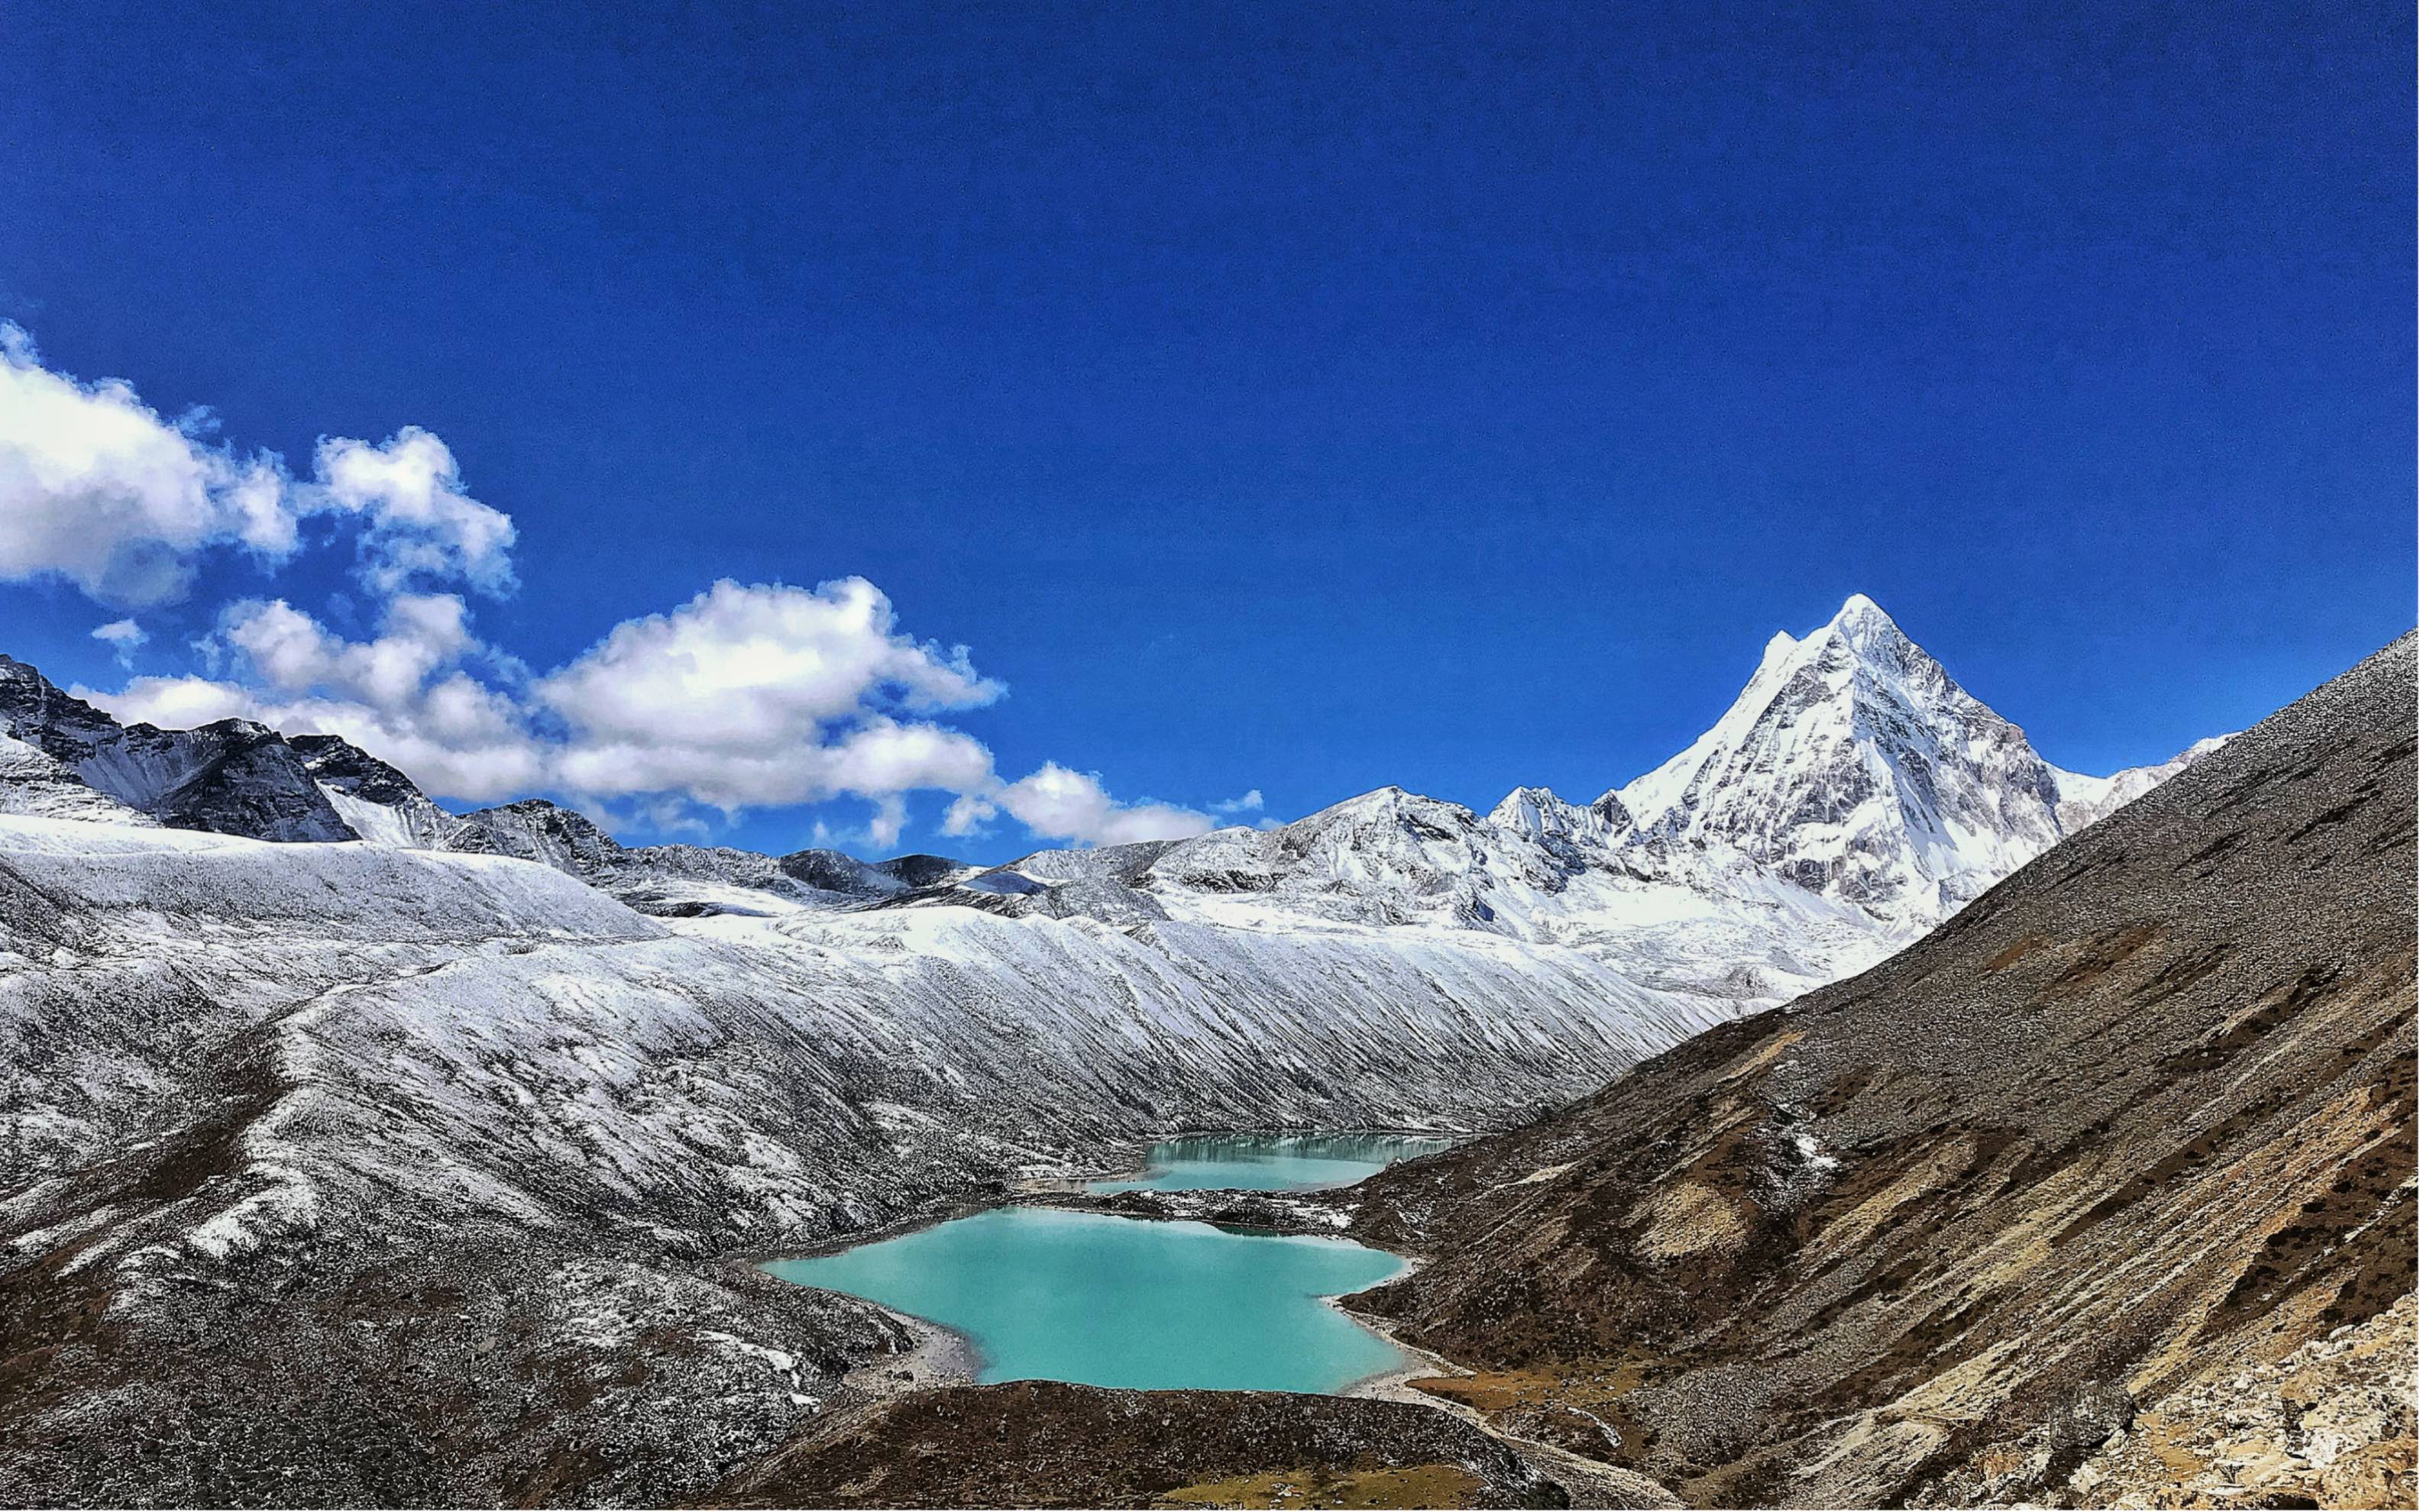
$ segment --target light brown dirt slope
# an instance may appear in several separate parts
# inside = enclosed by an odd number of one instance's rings
[[[1360,1300],[1416,1343],[1486,1370],[1453,1389],[1527,1432],[1647,1472],[1699,1504],[1817,1505],[2186,1500],[2208,1492],[2236,1506],[2411,1498],[2411,1429],[2348,1405],[2324,1450],[2332,1465],[2362,1463],[2332,1482],[2282,1439],[2270,1458],[2226,1450],[2227,1425],[2190,1421],[2248,1372],[2271,1371],[2349,1327],[2410,1377],[2410,1309],[2374,1324],[2414,1288],[2414,657],[2409,636],[2131,807],[2042,856],[1908,951],[1864,976],[1686,1043],[1545,1122],[1387,1172],[1362,1188],[1358,1237],[1426,1255],[1428,1265]],[[2328,1426],[2334,1377],[2296,1366],[2320,1398],[2294,1409]],[[2158,1436],[2164,1480],[2143,1472],[2146,1437]]]

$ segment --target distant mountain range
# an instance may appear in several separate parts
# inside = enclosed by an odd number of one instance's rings
[[[404,773],[334,734],[281,734],[240,719],[178,733],[118,723],[12,658],[0,659],[0,811],[163,825],[281,841],[340,841],[536,859],[657,917],[783,914],[794,910],[957,904],[1012,916],[1088,917],[1116,925],[1170,918],[1267,932],[1338,923],[1474,931],[1587,950],[1649,988],[1701,994],[1745,1009],[1777,1002],[1868,964],[1924,932],[2025,860],[2152,787],[2219,744],[2209,740],[2167,762],[2096,779],[2051,766],[2017,728],[1969,694],[1863,594],[1803,640],[1776,634],[1739,699],[1704,736],[1656,770],[1578,806],[1542,787],[1516,788],[1487,814],[1388,787],[1272,829],[1230,828],[1185,841],[1039,853],[990,869],[923,855],[870,862],[823,848],[778,856],[698,844],[625,847],[580,812],[537,797],[457,816],[433,804]]]

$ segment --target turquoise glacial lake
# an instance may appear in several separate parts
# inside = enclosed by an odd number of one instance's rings
[[[1322,1301],[1386,1281],[1404,1269],[1399,1257],[1339,1239],[1236,1232],[1200,1223],[1147,1220],[1040,1208],[1006,1207],[825,1256],[768,1262],[763,1269],[784,1280],[860,1296],[941,1325],[968,1338],[978,1354],[981,1382],[1040,1379],[1138,1389],[1196,1388],[1331,1392],[1407,1363],[1397,1348]],[[1371,1139],[1232,1139],[1174,1141],[1155,1152],[1153,1176],[1107,1187],[1301,1189],[1358,1180],[1396,1158],[1437,1144],[1423,1140],[1399,1151]]]

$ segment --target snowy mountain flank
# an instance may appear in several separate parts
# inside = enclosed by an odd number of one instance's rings
[[[1017,917],[1086,918],[1119,925],[1172,918],[1266,933],[1352,926],[1485,933],[1586,951],[1646,988],[1712,996],[1732,1013],[1776,1003],[1868,964],[1931,927],[2016,867],[2216,748],[2207,740],[2165,763],[2095,778],[2049,765],[2016,727],[1968,694],[1868,597],[1854,595],[1826,625],[1801,640],[1776,634],[1739,699],[1703,736],[1662,766],[1581,807],[1542,787],[1517,787],[1487,814],[1388,787],[1271,830],[1233,828],[1181,841],[1042,853],[988,870],[920,855],[870,863],[827,849],[773,856],[712,845],[623,846],[583,814],[535,798],[456,816],[428,800],[405,774],[334,735],[279,733],[238,719],[180,733],[125,726],[0,656],[0,730],[54,760],[56,770],[2,751],[0,810],[156,823],[274,841],[340,841],[522,857],[571,873],[649,915],[677,917],[954,904]]]
[[[0,1502],[327,1501],[662,1501],[695,1492],[845,1397],[838,1377],[898,1335],[871,1309],[771,1283],[725,1259],[851,1233],[1030,1177],[1111,1163],[1153,1136],[1186,1128],[1495,1127],[1578,1094],[1693,1034],[1872,964],[2065,835],[2162,779],[2164,768],[2088,779],[2057,771],[1861,597],[1804,640],[1776,638],[1737,704],[1680,758],[1584,807],[1524,787],[1488,813],[1386,788],[1280,827],[1088,851],[1043,851],[1004,867],[687,845],[625,847],[579,812],[538,799],[454,815],[403,773],[341,739],[231,720],[183,733],[125,725],[0,656],[0,1363],[12,1371],[0,1438]]]
[[[899,901],[960,903],[1009,912],[1119,918],[1171,917],[1262,931],[1353,925],[1478,933],[1583,950],[1650,988],[1723,999],[1731,1013],[1773,1005],[1869,964],[1930,929],[2041,851],[2146,792],[2220,744],[2207,740],[2168,763],[2092,779],[2049,766],[2017,728],[1966,692],[1862,594],[1805,640],[1775,636],[1743,694],[1705,735],[1659,768],[1581,807],[1543,787],[1518,787],[1483,817],[1460,805],[1384,788],[1272,830],[1226,829],[1184,841],[1036,855]]]

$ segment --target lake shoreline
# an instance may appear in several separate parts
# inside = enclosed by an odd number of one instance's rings
[[[1125,1178],[1069,1175],[958,1200],[935,1202],[875,1228],[751,1256],[753,1273],[777,1284],[804,1287],[766,1268],[774,1261],[830,1256],[985,1213],[1043,1210],[1145,1222],[1205,1224],[1231,1231],[1328,1239],[1386,1257],[1399,1268],[1385,1279],[1310,1299],[1386,1347],[1395,1363],[1331,1388],[1182,1386],[1101,1388],[1138,1393],[1266,1392],[1305,1397],[1383,1402],[1424,1410],[1468,1425],[1518,1455],[1536,1472],[1563,1486],[1579,1505],[1675,1505],[1666,1489],[1600,1461],[1508,1433],[1468,1405],[1421,1389],[1416,1382],[1471,1377],[1475,1369],[1403,1339],[1395,1320],[1360,1313],[1351,1299],[1422,1267],[1424,1258],[1348,1237],[1349,1209],[1331,1199],[1351,1186],[1286,1189],[1222,1188],[1131,1189],[1110,1195],[1091,1192],[1085,1183]],[[865,1357],[841,1381],[868,1410],[938,1389],[1063,1380],[1048,1373],[986,1384],[981,1379],[989,1362],[975,1336],[942,1322],[851,1291],[823,1286],[819,1289],[882,1315],[910,1341],[905,1350]],[[1436,1138],[1435,1131],[1385,1131],[1403,1138]]]
[[[774,1283],[809,1288],[878,1313],[892,1323],[896,1351],[870,1355],[849,1371],[848,1385],[882,1396],[979,1381],[989,1365],[990,1303],[946,1302],[912,1284],[868,1285],[856,1268],[818,1263],[866,1249],[903,1242],[955,1223],[1056,1210],[1078,1221],[1123,1218],[1199,1224],[1234,1238],[1315,1238],[1363,1255],[1361,1262],[1290,1260],[1268,1273],[1274,1286],[1307,1265],[1343,1288],[1292,1294],[1327,1309],[1334,1321],[1317,1332],[1357,1335],[1364,1343],[1309,1357],[1230,1339],[1203,1382],[1187,1380],[1186,1355],[1172,1336],[1159,1365],[1173,1376],[1156,1390],[1258,1389],[1340,1396],[1380,1396],[1389,1384],[1449,1371],[1341,1305],[1341,1299],[1405,1273],[1418,1259],[1348,1239],[1349,1214],[1330,1196],[1389,1165],[1447,1147],[1453,1136],[1432,1129],[1241,1133],[1230,1130],[1157,1139],[1124,1163],[1171,1177],[1174,1185],[1099,1194],[1086,1188],[1110,1177],[1064,1174],[929,1202],[882,1224],[803,1244],[769,1246],[730,1258]],[[1056,1365],[1050,1349],[1032,1360],[1019,1322],[995,1339],[1010,1353],[996,1365],[1035,1379],[1102,1379],[1080,1361],[1085,1346]],[[1241,1170],[1276,1185],[1199,1186],[1188,1181]],[[1354,1161],[1361,1171],[1343,1180],[1309,1181]],[[1149,1348],[1149,1309],[1130,1322]],[[1088,1327],[1056,1337],[1070,1341],[1093,1336]],[[917,1310],[920,1298],[951,1322]],[[1388,1273],[1373,1278],[1366,1268],[1374,1264]],[[954,1245],[987,1242],[961,1235]],[[1335,1374],[1321,1378],[1323,1358]]]
[[[1348,1305],[1346,1297],[1323,1299],[1348,1319],[1380,1337],[1404,1357],[1405,1364],[1393,1370],[1379,1372],[1347,1384],[1333,1395],[1405,1402],[1431,1407],[1449,1407],[1447,1400],[1415,1389],[1411,1383],[1419,1380],[1473,1375],[1473,1369],[1402,1339],[1393,1321],[1363,1313]],[[1406,1265],[1392,1281],[1409,1273],[1424,1263],[1419,1257],[1398,1256]]]
[[[850,1389],[880,1396],[901,1396],[916,1391],[978,1383],[985,1361],[979,1345],[970,1336],[939,1322],[861,1298],[856,1298],[898,1322],[915,1341],[908,1350],[870,1359],[842,1379]]]

